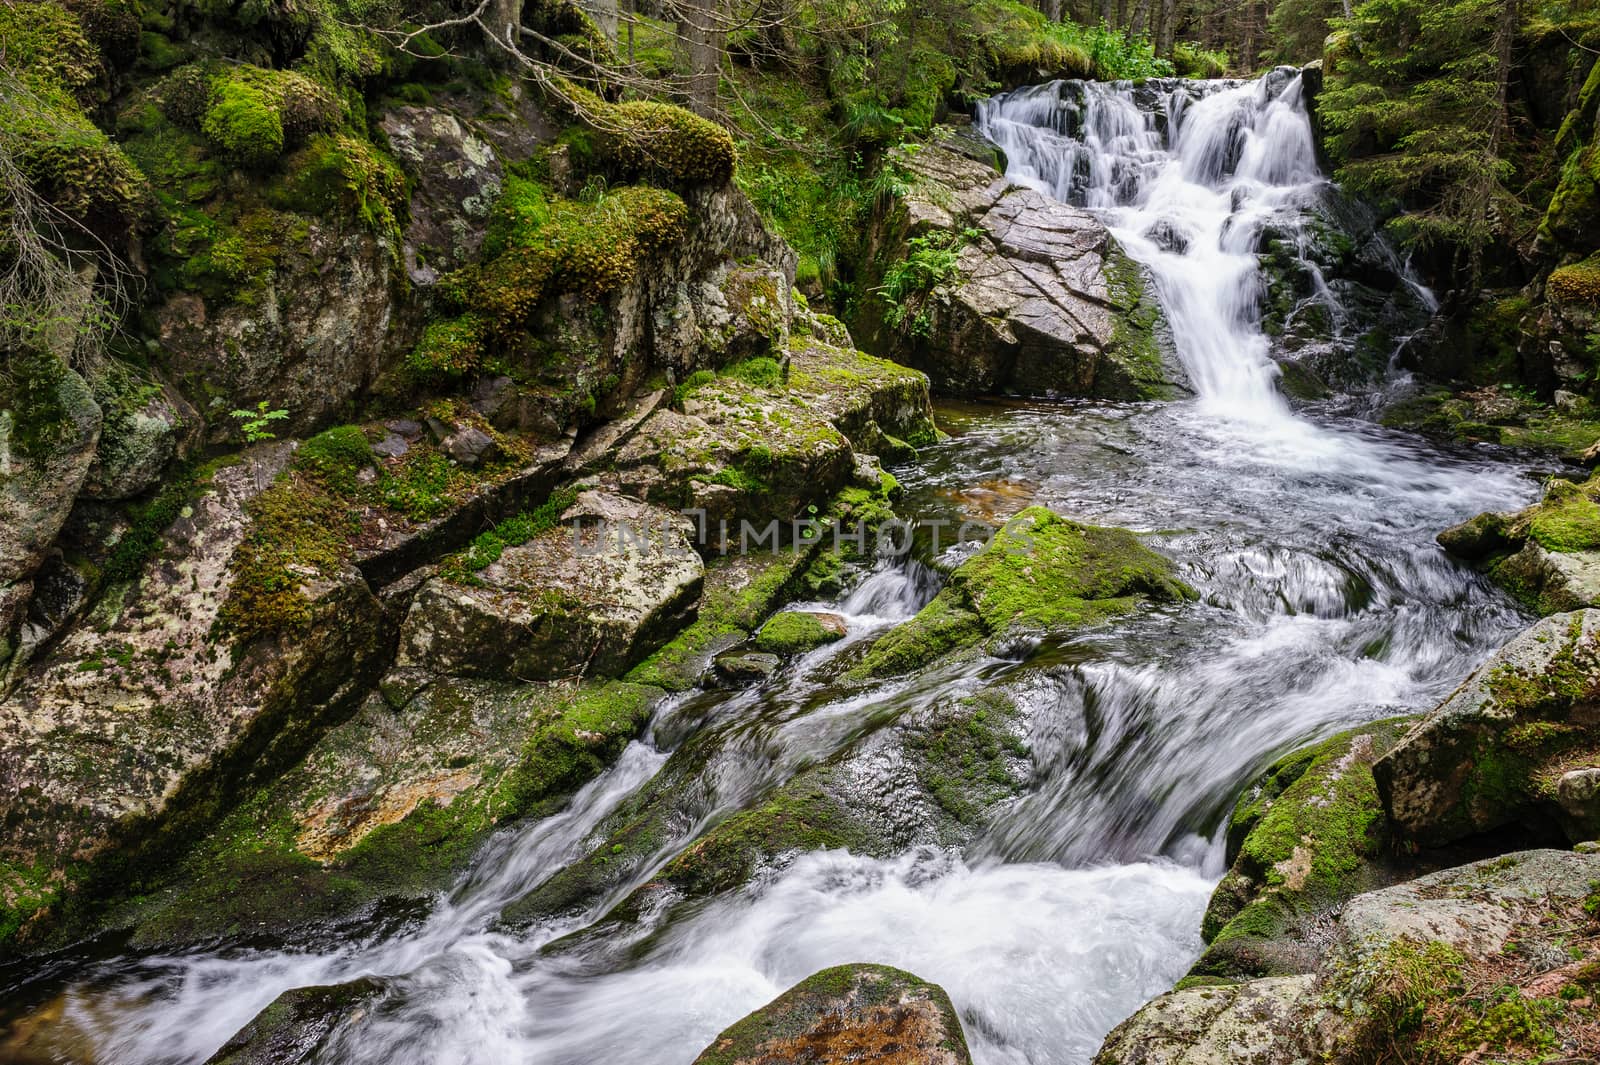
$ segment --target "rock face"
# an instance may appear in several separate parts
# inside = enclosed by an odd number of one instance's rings
[[[1594,739],[1600,720],[1600,611],[1588,610],[1548,617],[1505,646],[1372,767],[1387,814],[1398,834],[1427,846],[1437,846],[1519,822],[1539,831],[1559,826],[1573,842],[1600,837],[1600,824],[1558,800],[1562,779],[1567,773],[1600,765]]]
[[[383,997],[383,983],[370,978],[337,985],[297,988],[282,994],[208,1060],[206,1065],[309,1065],[336,1049],[346,1029]]]
[[[402,631],[398,665],[455,675],[528,680],[553,678],[588,669],[615,676],[656,649],[691,618],[702,587],[703,565],[691,542],[694,527],[681,515],[621,496],[589,491],[562,515],[563,525],[505,552],[467,587],[436,577],[419,590]]]
[[[16,650],[22,618],[34,590],[30,578],[49,552],[93,466],[103,420],[88,384],[51,351],[12,355],[6,369],[16,386],[0,397],[0,533],[0,672]]]
[[[1379,1047],[1403,1060],[1423,1046],[1443,1060],[1502,1060],[1531,1044],[1555,1059],[1589,1060],[1594,1053],[1595,994],[1600,958],[1593,939],[1600,856],[1539,849],[1474,863],[1352,898],[1329,929],[1313,972],[1183,989],[1156,998],[1113,1031],[1095,1060],[1096,1065],[1290,1065],[1311,1061],[1355,1064],[1378,1060]],[[1514,1016],[1529,1018],[1524,1026],[1502,1022]]]
[[[894,156],[894,163],[909,175],[907,190],[873,228],[866,289],[878,292],[899,263],[929,247],[955,253],[954,268],[930,290],[907,293],[895,304],[883,298],[863,299],[854,325],[858,340],[870,350],[927,371],[935,391],[968,395],[1008,391],[1121,399],[1168,398],[1186,389],[1172,356],[1161,314],[1140,267],[1125,255],[1103,225],[1086,212],[1010,183],[988,163],[975,160],[946,144]]]
[[[291,639],[262,640],[240,648],[216,637],[213,628],[233,578],[228,564],[250,525],[244,508],[285,463],[286,447],[254,450],[238,465],[223,468],[164,535],[162,550],[138,584],[120,587],[97,606],[93,626],[72,630],[47,656],[33,664],[0,709],[0,781],[8,798],[0,817],[5,843],[0,855],[0,930],[11,935],[58,896],[101,873],[98,862],[124,846],[158,850],[163,836],[185,832],[257,775],[296,761],[323,721],[337,720],[371,680],[384,640],[381,610],[359,574],[346,568],[333,578],[307,578],[304,591],[311,608],[305,627]]]
[[[1550,481],[1542,501],[1516,513],[1484,513],[1438,534],[1438,542],[1453,555],[1484,565],[1490,576],[1542,614],[1600,605],[1600,475],[1580,484],[1558,479]]]
[[[226,400],[220,396],[202,412],[210,419],[213,440],[226,439],[232,430],[227,418],[228,408],[253,408],[259,402],[289,410],[289,418],[278,427],[287,432],[309,433],[327,422],[333,413],[372,384],[398,341],[389,331],[396,322],[394,251],[382,237],[319,220],[308,221],[301,241],[286,242],[280,263],[252,299],[223,304],[194,293],[175,294],[156,310],[160,340],[178,384],[191,396],[215,395],[206,382],[229,382]]]
[[[440,275],[472,261],[482,244],[484,224],[503,184],[503,167],[491,143],[459,115],[433,107],[401,107],[385,114],[379,124],[393,151],[413,180],[402,250],[406,272],[414,283],[425,285],[434,283]]]
[[[695,1065],[766,1065],[781,1062],[845,1063],[857,1062],[893,1065],[966,1065],[971,1061],[958,1017],[945,991],[904,971],[880,965],[854,964],[824,970],[795,985],[772,1002],[725,1030],[695,1061]]]

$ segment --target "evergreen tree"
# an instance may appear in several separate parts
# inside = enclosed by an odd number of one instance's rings
[[[1368,0],[1336,25],[1338,35],[1329,47],[1330,78],[1319,104],[1333,156],[1342,161],[1336,177],[1353,191],[1408,208],[1391,224],[1409,245],[1427,247],[1445,246],[1465,256],[1473,277],[1484,250],[1521,208],[1506,186],[1513,169],[1504,152],[1508,126],[1506,93],[1518,0]]]

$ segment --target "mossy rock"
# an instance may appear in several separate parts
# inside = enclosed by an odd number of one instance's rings
[[[383,979],[367,977],[341,984],[296,988],[281,994],[207,1060],[206,1065],[307,1065],[320,1059],[321,1050],[334,1046],[341,1032],[357,1024],[387,991]]]
[[[1232,866],[1215,891],[1201,927],[1209,947],[1191,970],[1191,976],[1236,978],[1307,972],[1316,960],[1305,930],[1345,899],[1394,881],[1387,864],[1389,835],[1370,765],[1404,735],[1415,719],[1395,718],[1354,729],[1279,759],[1239,799],[1228,825],[1228,856]]]
[[[899,969],[876,964],[854,964],[825,969],[805,979],[762,1008],[726,1029],[695,1060],[694,1065],[755,1065],[783,1061],[832,1061],[916,1062],[920,1065],[969,1065],[971,1059],[958,1016],[947,994],[940,988]]]
[[[1069,634],[1135,610],[1148,602],[1178,602],[1195,597],[1195,591],[1174,577],[1171,563],[1145,546],[1129,531],[1075,523],[1041,507],[1029,507],[1010,520],[979,553],[965,562],[951,575],[948,586],[917,616],[883,636],[857,668],[859,678],[901,673],[992,636],[1028,633]]]
[[[754,642],[759,651],[788,656],[799,654],[843,638],[845,633],[842,621],[837,615],[821,615],[803,612],[785,612],[776,615],[763,625]]]

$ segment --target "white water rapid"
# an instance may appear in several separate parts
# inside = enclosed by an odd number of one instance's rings
[[[372,975],[385,979],[383,997],[318,1058],[338,1065],[686,1065],[726,1026],[821,966],[861,960],[900,965],[950,991],[979,1065],[1084,1065],[1111,1027],[1183,975],[1200,950],[1199,919],[1222,868],[1223,828],[1236,793],[1276,755],[1354,724],[1430,706],[1527,620],[1498,593],[1442,555],[1433,533],[1480,510],[1510,507],[1535,492],[1525,469],[1491,453],[1443,450],[1324,409],[1292,410],[1275,387],[1274,345],[1260,322],[1256,232],[1268,219],[1292,222],[1321,185],[1297,77],[1281,72],[1255,83],[1059,84],[1022,90],[984,104],[979,124],[1008,153],[1011,178],[1097,212],[1154,279],[1197,399],[1164,404],[995,404],[945,408],[940,421],[954,435],[896,474],[908,488],[901,513],[959,523],[976,509],[1039,503],[1085,520],[1134,527],[1171,558],[1202,599],[975,663],[939,663],[926,675],[864,691],[832,683],[862,644],[914,613],[938,588],[930,567],[886,563],[831,608],[847,617],[850,638],[801,657],[759,690],[680,696],[659,710],[651,731],[558,816],[497,835],[454,891],[421,918],[318,932],[289,947],[230,944],[185,955],[66,958],[0,985],[0,994],[45,1004],[56,1060],[141,1065],[198,1064],[281,990]],[[1024,712],[1028,787],[964,850],[914,844],[885,859],[834,851],[806,855],[710,902],[644,911],[635,925],[605,919],[615,904],[723,817],[754,804],[799,770],[869,743],[887,721],[985,688],[1008,692]],[[599,846],[609,814],[656,787],[672,806],[658,850],[644,864],[560,916],[519,926],[496,917]],[[888,757],[859,760],[863,804],[894,792],[899,767]]]

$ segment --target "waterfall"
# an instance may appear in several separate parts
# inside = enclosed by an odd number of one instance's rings
[[[1256,251],[1263,228],[1269,221],[1294,220],[1316,201],[1326,183],[1318,168],[1299,75],[1291,68],[1282,68],[1255,82],[1194,82],[1171,79],[1143,84],[1061,81],[1021,89],[983,102],[978,111],[978,127],[1006,153],[1009,179],[1097,213],[1131,257],[1147,268],[1169,322],[1177,351],[1207,410],[1216,416],[1262,422],[1287,420],[1289,407],[1274,385],[1278,374],[1259,313],[1263,283]],[[1336,317],[1340,309],[1332,296],[1324,296]]]

